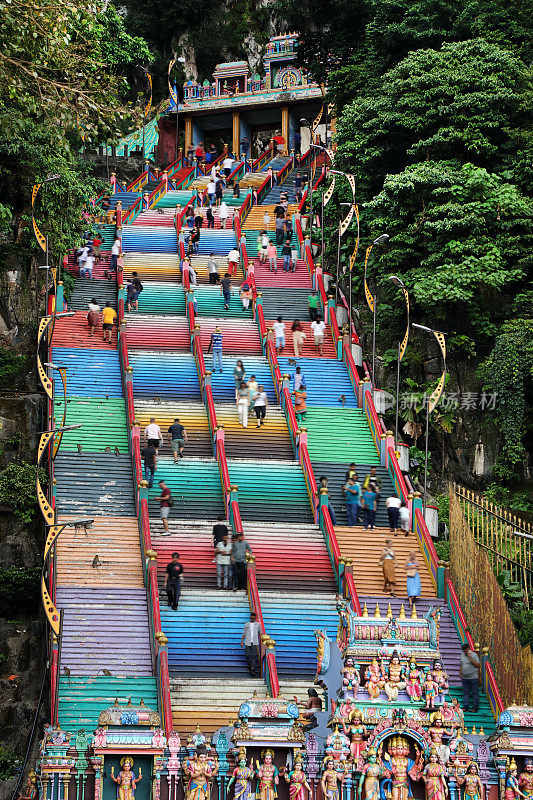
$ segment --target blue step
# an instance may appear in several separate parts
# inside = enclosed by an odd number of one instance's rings
[[[122,248],[123,252],[133,252],[176,253],[178,252],[176,231],[174,227],[129,225],[125,225],[122,230]]]
[[[123,396],[118,352],[94,348],[74,348],[52,347],[52,358],[54,363],[67,368],[67,396],[90,397],[113,397],[118,398]],[[54,370],[54,386],[56,398],[63,396],[62,382]]]
[[[343,394],[345,398],[344,407],[357,408],[357,401],[346,367],[343,362],[337,360],[324,358],[298,358],[297,362],[306,380],[307,406],[329,406],[343,408],[342,401],[340,399]],[[293,379],[296,367],[289,364],[289,359],[285,357],[277,357],[282,374],[287,373],[291,376],[290,387],[292,392],[294,386]]]

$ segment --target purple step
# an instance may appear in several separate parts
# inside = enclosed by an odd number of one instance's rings
[[[416,607],[418,618],[423,617],[431,606],[441,608],[440,629],[440,651],[444,666],[449,678],[450,685],[460,685],[459,667],[460,663],[461,645],[448,607],[445,601],[437,599],[421,600]],[[369,614],[373,615],[376,603],[379,603],[381,615],[384,616],[390,602],[393,613],[397,618],[403,602],[406,615],[409,616],[410,612],[407,600],[400,598],[395,598],[387,596],[358,596],[362,607],[366,601]]]
[[[146,595],[145,589],[89,589],[57,588],[56,606],[64,611],[63,628],[63,642],[61,656],[61,672],[66,666],[73,676],[84,676],[95,675],[105,668],[115,677],[125,676],[138,677],[153,676]]]

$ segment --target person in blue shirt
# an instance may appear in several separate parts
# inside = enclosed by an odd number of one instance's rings
[[[375,492],[369,489],[367,489],[362,496],[362,505],[364,513],[364,528],[373,530],[374,528],[377,506],[377,496]]]
[[[358,519],[360,507],[361,488],[359,483],[354,480],[354,478],[349,478],[345,486],[345,492],[346,508],[349,526],[354,526],[358,523]]]

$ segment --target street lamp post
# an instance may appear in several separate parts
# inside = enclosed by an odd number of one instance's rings
[[[446,362],[446,345],[445,338],[447,334],[443,332],[435,330],[423,325],[412,323],[412,327],[434,336],[440,348],[443,360],[443,371],[436,387],[427,400],[426,411],[425,450],[424,483],[423,508],[424,521],[426,517],[427,501],[427,487],[428,453],[429,421],[430,414],[439,402],[445,384],[447,371]]]
[[[408,340],[410,321],[410,304],[409,295],[406,287],[402,280],[396,276],[390,276],[389,279],[393,284],[402,290],[406,302],[407,320],[406,330],[402,342],[398,341],[397,368],[396,393],[395,424],[395,451],[397,451],[398,445],[399,396],[400,378],[400,366],[404,355]]]
[[[175,160],[177,161],[179,157],[179,111],[178,106],[179,102],[179,98],[177,90],[172,84],[170,80],[170,74],[173,67],[176,63],[184,64],[186,60],[183,56],[178,57],[176,56],[169,62],[168,73],[168,82],[170,95],[176,106],[176,125],[175,148]]]
[[[149,111],[151,107],[152,101],[152,77],[149,71],[144,67],[140,65],[137,65],[141,70],[145,72],[148,80],[150,91],[150,95],[148,103],[145,105],[143,100],[143,123],[142,146],[142,158],[143,164],[145,159],[145,136],[146,116]]]

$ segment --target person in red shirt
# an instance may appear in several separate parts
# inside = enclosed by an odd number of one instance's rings
[[[196,148],[195,152],[195,156],[198,162],[199,163],[203,161],[205,156],[205,154],[203,146],[203,142],[200,142]]]
[[[161,490],[161,495],[157,498],[160,503],[160,513],[164,528],[166,533],[169,533],[168,519],[170,508],[171,493],[170,489],[163,480],[159,480],[159,486]]]
[[[93,255],[95,256],[96,262],[94,263],[98,263],[101,253],[101,247],[102,241],[98,235],[96,235],[92,243]]]
[[[273,141],[275,146],[276,153],[280,153],[284,150],[285,140],[280,131],[277,131],[276,135],[273,137]]]

